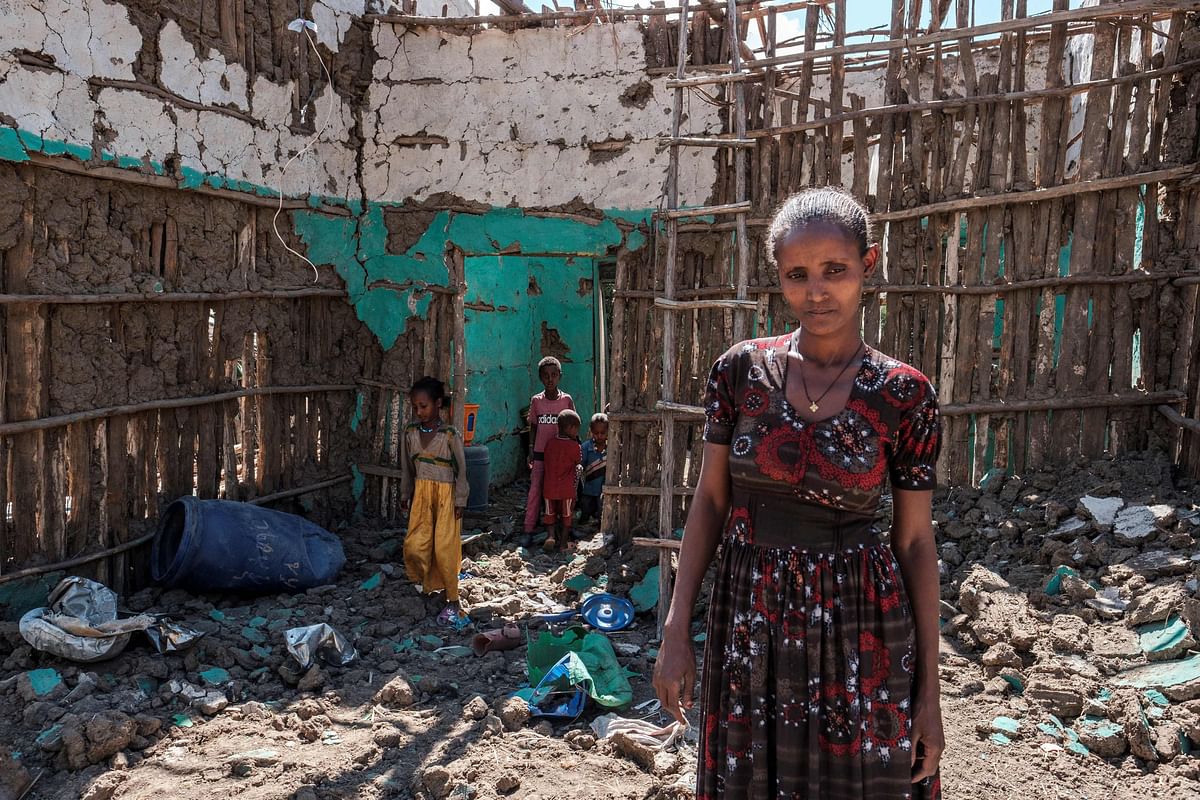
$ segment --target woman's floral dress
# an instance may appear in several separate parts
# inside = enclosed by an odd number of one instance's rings
[[[724,532],[710,610],[702,682],[702,724],[696,797],[818,800],[940,798],[939,777],[912,784],[910,739],[915,650],[913,617],[897,561],[872,523],[886,484],[901,490],[933,489],[941,426],[935,392],[926,377],[909,366],[867,347],[844,410],[816,423],[803,420],[786,399],[787,353],[795,346],[795,334],[739,343],[714,364],[706,395],[706,442],[730,446],[731,510]]]

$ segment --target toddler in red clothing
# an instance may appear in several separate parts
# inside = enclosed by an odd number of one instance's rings
[[[566,547],[570,539],[576,500],[576,487],[581,468],[582,453],[578,437],[581,421],[577,413],[569,408],[559,412],[557,423],[558,435],[547,443],[544,452],[544,478],[543,489],[544,509],[543,522],[547,528],[548,536],[543,546],[547,552]]]

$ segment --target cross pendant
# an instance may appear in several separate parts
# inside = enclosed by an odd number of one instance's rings
[[[814,402],[810,404],[809,408],[811,412],[816,413],[819,408],[818,403]]]

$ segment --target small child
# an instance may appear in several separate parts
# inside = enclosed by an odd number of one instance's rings
[[[582,483],[579,500],[580,523],[593,519],[598,523],[601,519],[603,490],[606,474],[606,456],[609,422],[606,413],[597,413],[591,418],[589,426],[591,438],[582,444]]]
[[[462,562],[461,520],[469,495],[462,438],[456,429],[442,423],[441,412],[446,403],[445,385],[434,377],[423,377],[413,385],[409,395],[415,421],[406,426],[402,440],[401,508],[410,515],[403,550],[406,573],[422,592],[445,591],[447,605],[437,617],[438,623],[458,627],[464,618],[459,601],[458,577]]]
[[[557,423],[559,414],[566,409],[575,410],[572,397],[558,388],[562,373],[561,363],[555,357],[545,357],[538,363],[538,374],[545,390],[531,398],[529,416],[531,453],[529,461],[531,476],[524,525],[524,534],[520,541],[521,546],[528,547],[532,544],[532,536],[542,514],[542,486],[545,472],[544,453],[546,446],[557,435]]]
[[[545,474],[543,494],[544,498],[544,512],[543,521],[547,528],[548,536],[543,546],[547,552],[567,548],[571,535],[576,495],[576,486],[580,473],[581,449],[578,439],[580,419],[577,413],[569,408],[559,412],[557,423],[558,435],[547,443],[544,453]]]

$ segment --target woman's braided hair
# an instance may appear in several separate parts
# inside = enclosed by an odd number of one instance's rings
[[[780,207],[772,220],[766,239],[767,254],[772,264],[777,265],[778,249],[789,236],[811,223],[822,222],[834,225],[840,228],[857,243],[861,254],[865,254],[872,243],[867,209],[850,194],[838,188],[825,187],[806,189],[788,198]]]

